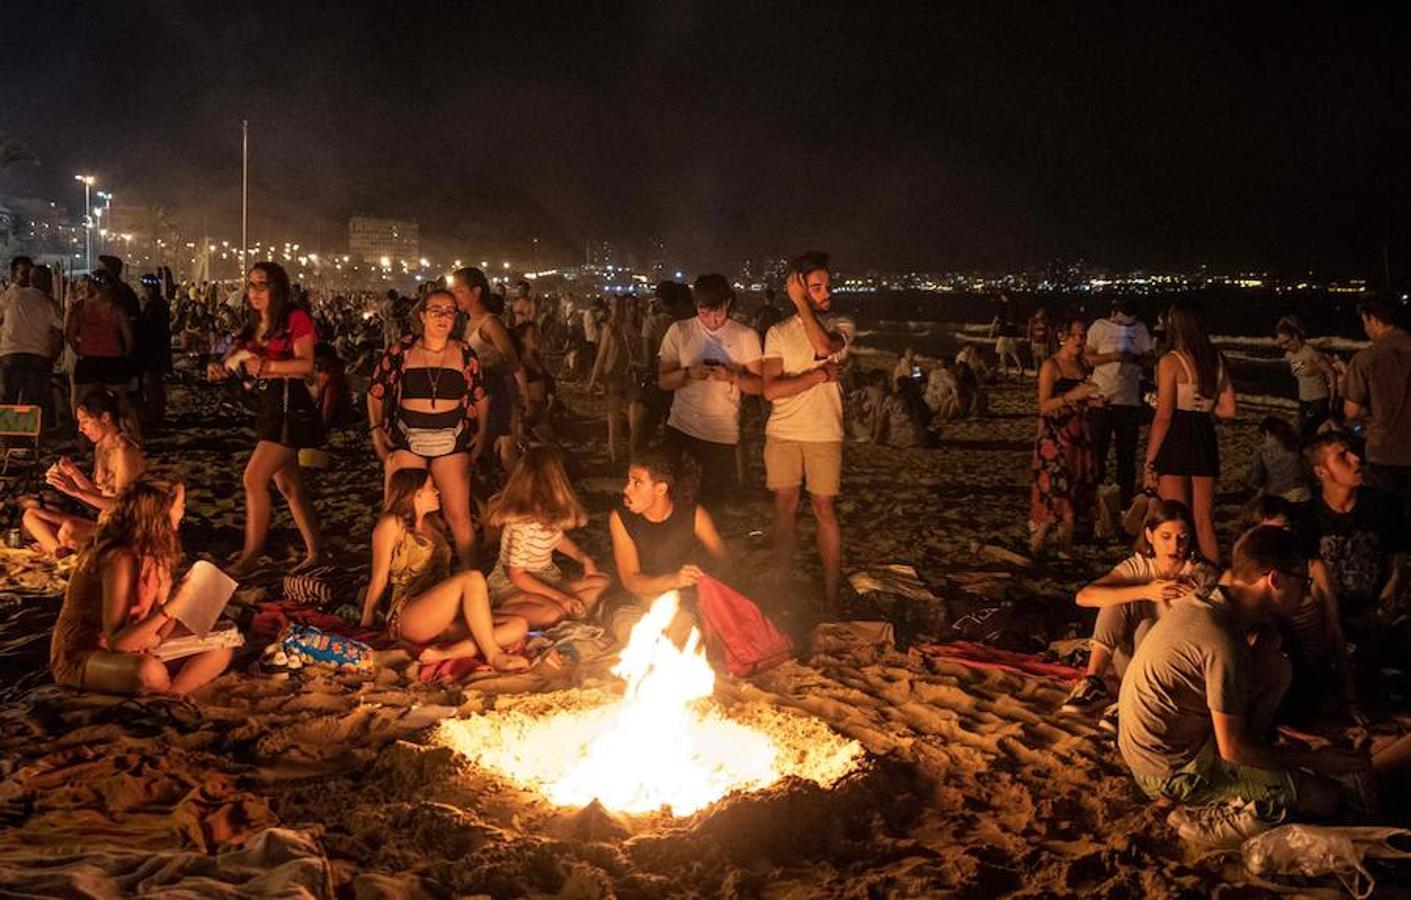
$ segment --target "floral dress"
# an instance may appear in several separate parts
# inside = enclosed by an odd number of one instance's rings
[[[1052,415],[1040,415],[1032,468],[1031,521],[1035,526],[1054,523],[1073,524],[1078,509],[1091,510],[1095,494],[1095,463],[1086,418],[1086,403],[1067,405]],[[1060,377],[1054,382],[1053,392],[1056,396],[1071,390],[1081,383],[1081,379]]]

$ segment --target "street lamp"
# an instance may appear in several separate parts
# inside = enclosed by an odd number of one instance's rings
[[[86,267],[90,272],[92,269],[92,236],[91,199],[90,192],[91,188],[96,182],[96,177],[91,175],[75,174],[75,179],[83,183],[85,188],[85,198],[84,205],[85,213],[84,217],[86,256]]]
[[[112,193],[100,190],[95,192],[97,197],[104,203],[100,210],[95,210],[95,212],[100,218],[100,223],[105,216],[110,227],[112,224],[111,214],[112,198]],[[107,250],[106,241],[104,241],[101,248],[105,253]]]

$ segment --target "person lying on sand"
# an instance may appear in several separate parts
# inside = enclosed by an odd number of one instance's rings
[[[94,444],[94,466],[91,478],[83,473],[72,460],[63,456],[46,474],[46,481],[53,488],[103,513],[113,508],[118,494],[146,469],[146,462],[141,449],[124,431],[122,402],[112,391],[101,389],[88,394],[77,404],[76,417],[79,431]],[[38,543],[44,553],[61,557],[76,552],[98,527],[95,520],[46,507],[38,498],[28,497],[19,501],[24,508],[21,525]]]
[[[366,628],[374,627],[378,605],[389,593],[386,632],[392,639],[416,645],[431,644],[420,653],[419,662],[430,663],[479,655],[496,670],[513,671],[528,668],[528,661],[502,649],[525,638],[529,625],[521,616],[492,614],[484,575],[473,569],[450,575],[450,552],[439,513],[440,495],[433,477],[423,468],[407,467],[393,472],[388,482],[386,505],[373,530],[371,576],[364,601],[361,623]]]
[[[518,461],[504,489],[489,501],[486,518],[488,526],[502,528],[498,560],[487,581],[492,606],[504,615],[522,617],[534,628],[548,628],[567,617],[581,618],[588,614],[610,582],[608,575],[598,572],[594,560],[565,533],[587,523],[587,514],[575,496],[558,451],[548,446],[531,447]],[[555,550],[581,564],[584,573],[579,578],[567,579],[552,560]]]
[[[1178,810],[1170,820],[1185,840],[1227,847],[1280,823],[1288,813],[1330,817],[1346,805],[1366,804],[1371,761],[1364,754],[1334,747],[1318,750],[1270,743],[1275,713],[1290,683],[1290,666],[1270,625],[1277,618],[1287,618],[1302,603],[1312,581],[1302,542],[1288,530],[1263,525],[1248,532],[1235,544],[1232,566],[1216,586],[1175,599],[1137,648],[1120,689],[1118,750],[1147,796],[1188,804],[1220,804],[1197,810]]]
[[[692,561],[702,549],[716,564],[726,564],[729,557],[709,512],[695,503],[696,471],[690,456],[674,466],[662,453],[653,451],[638,457],[629,468],[623,495],[623,507],[610,512],[609,523],[617,576],[630,597],[615,604],[604,618],[615,637],[624,642],[634,624],[646,613],[650,603],[665,592],[693,587],[705,571]]]
[[[228,648],[213,649],[167,664],[149,652],[167,640],[190,632],[168,615],[164,607],[172,588],[172,575],[182,556],[178,529],[185,510],[184,484],[143,475],[128,485],[99,524],[92,541],[79,556],[51,637],[50,669],[59,685],[108,694],[189,693],[226,670],[233,652]]]
[[[1170,602],[1199,588],[1212,586],[1220,576],[1219,568],[1192,552],[1194,528],[1187,507],[1178,501],[1155,501],[1150,503],[1137,552],[1076,594],[1077,605],[1100,609],[1091,639],[1087,674],[1077,682],[1061,710],[1066,713],[1080,713],[1105,705],[1100,727],[1115,733],[1117,724],[1117,707],[1103,677],[1110,665],[1119,679],[1123,676],[1138,645],[1162,615],[1170,610]]]

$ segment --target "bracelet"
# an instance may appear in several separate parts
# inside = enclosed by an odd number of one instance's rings
[[[379,430],[385,430],[386,427],[384,422],[379,422],[369,427],[369,432],[370,434]]]

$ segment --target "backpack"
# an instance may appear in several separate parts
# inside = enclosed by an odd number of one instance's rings
[[[738,677],[745,677],[763,672],[787,660],[792,654],[792,643],[751,600],[714,578],[705,575],[696,583],[697,597],[707,649],[712,659]]]

